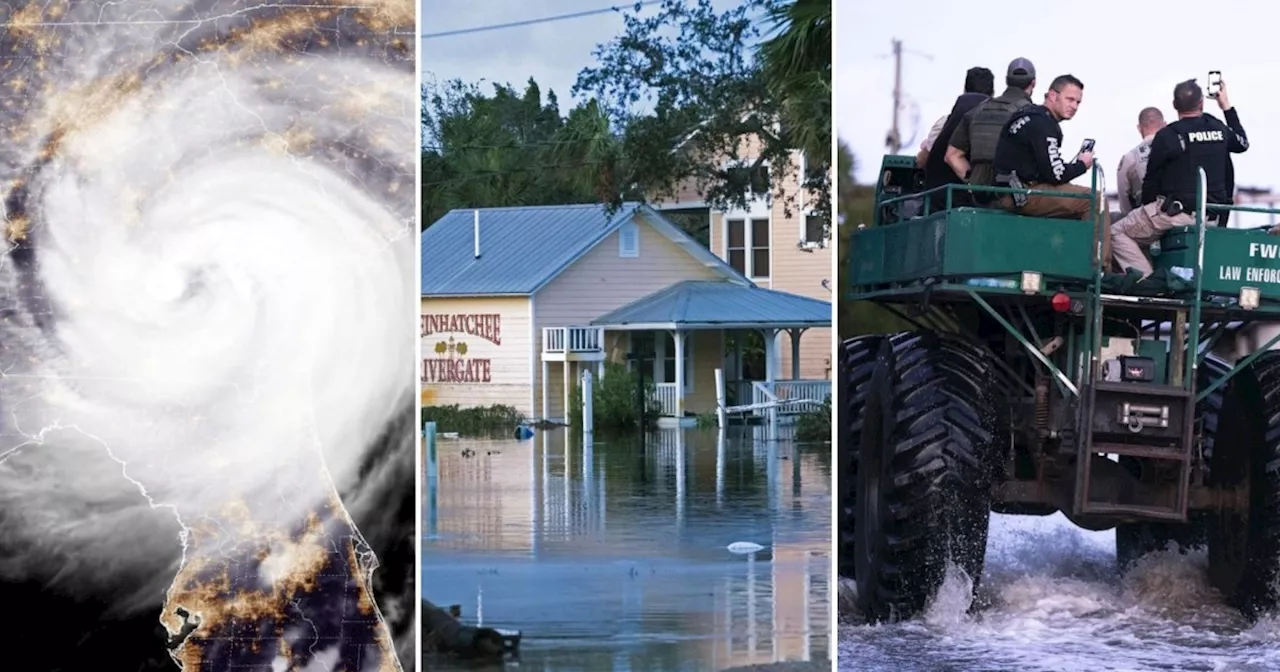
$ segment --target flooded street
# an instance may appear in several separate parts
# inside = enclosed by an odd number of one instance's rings
[[[646,439],[598,439],[584,448],[579,432],[540,432],[528,441],[439,440],[438,486],[424,485],[423,594],[438,605],[460,604],[466,623],[523,631],[520,660],[506,668],[558,672],[609,670],[699,672],[773,661],[830,659],[831,493],[830,447],[764,441],[762,429],[734,428],[720,441],[715,430],[662,430]],[[740,555],[727,550],[735,542],[757,543],[764,550]]]
[[[1083,672],[1169,670],[1199,670],[1219,672],[1259,672],[1280,670],[1280,618],[1273,616],[1250,625],[1207,584],[1204,551],[1183,555],[1173,552],[1149,556],[1122,577],[1115,570],[1114,531],[1092,532],[1077,529],[1058,514],[1046,518],[993,515],[985,575],[978,594],[979,609],[968,615],[963,576],[949,577],[942,594],[923,618],[907,623],[876,627],[843,624],[839,631],[839,669],[848,671],[939,672]]]

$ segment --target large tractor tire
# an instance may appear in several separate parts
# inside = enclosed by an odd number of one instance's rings
[[[837,555],[839,575],[849,578],[854,578],[853,545],[855,505],[854,497],[858,455],[863,427],[863,414],[866,405],[868,385],[876,366],[880,345],[886,338],[881,335],[867,335],[846,340],[842,345],[839,367],[837,398],[841,405],[842,430],[839,439],[838,472],[839,491],[838,534]]]
[[[1172,541],[1181,552],[1206,545],[1209,516],[1203,511],[1192,511],[1186,524],[1147,522],[1116,525],[1116,552],[1118,568],[1123,572],[1128,570],[1142,557],[1150,553],[1165,550]],[[1227,385],[1218,387],[1196,406],[1196,424],[1201,430],[1201,455],[1205,470],[1206,483],[1210,481],[1212,456],[1217,442],[1220,421]],[[1230,370],[1231,365],[1210,354],[1197,369],[1197,390],[1206,389]],[[1136,459],[1121,457],[1121,463],[1137,475],[1140,465]]]
[[[1209,579],[1231,604],[1252,620],[1274,609],[1280,601],[1280,352],[1267,352],[1232,380],[1224,403],[1218,441],[1214,448],[1211,472],[1214,486],[1231,489],[1247,482],[1249,491],[1247,505],[1242,509],[1222,509],[1214,511],[1208,527]]]
[[[976,586],[982,574],[988,529],[994,456],[1007,440],[1009,428],[1001,425],[1003,399],[993,381],[991,362],[984,352],[954,337],[929,331],[895,334],[882,340],[866,391],[860,427],[854,498],[853,542],[842,544],[844,553],[852,552],[859,610],[869,622],[909,619],[924,610],[944,581],[949,562],[964,570]]]

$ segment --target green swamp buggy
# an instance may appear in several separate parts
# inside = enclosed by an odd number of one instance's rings
[[[1157,273],[1144,282],[1104,271],[1102,229],[1097,222],[1035,218],[993,209],[952,207],[953,191],[971,187],[945,186],[945,209],[932,211],[913,157],[887,156],[878,180],[874,224],[851,233],[847,268],[851,291],[843,300],[874,302],[916,326],[909,332],[854,337],[842,343],[837,395],[840,405],[839,572],[855,581],[857,607],[871,622],[909,618],[922,611],[941,585],[949,561],[977,582],[982,573],[990,512],[1046,516],[1059,511],[1082,529],[1116,529],[1118,560],[1122,568],[1153,549],[1207,545],[1211,581],[1233,605],[1252,618],[1275,607],[1280,593],[1280,354],[1270,349],[1280,340],[1280,238],[1259,230],[1206,227],[1204,206],[1197,209],[1194,225],[1167,232],[1152,254]],[[1107,204],[1096,195],[1104,176],[1093,171],[1093,219]],[[1201,171],[1199,193],[1203,204],[1206,183]],[[1015,193],[1009,188],[985,188],[997,194]],[[1234,211],[1274,212],[1235,206]]]

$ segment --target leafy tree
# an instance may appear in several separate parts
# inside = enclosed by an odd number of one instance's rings
[[[562,118],[554,91],[544,99],[539,85],[530,78],[523,93],[506,84],[494,85],[492,95],[485,95],[478,86],[457,80],[423,86],[422,213],[424,229],[454,208],[564,204],[613,200],[615,194],[599,192],[598,170],[621,152],[621,142],[611,131],[607,120],[594,100],[581,103]],[[635,193],[622,193],[623,197],[637,197]]]
[[[638,186],[655,198],[670,197],[691,181],[714,209],[744,206],[754,196],[771,192],[791,211],[799,195],[779,178],[796,170],[793,149],[808,150],[806,184],[818,193],[804,202],[830,221],[830,0],[747,0],[727,11],[717,12],[709,0],[664,0],[655,13],[642,19],[637,8],[624,14],[624,33],[595,49],[598,64],[581,71],[572,92],[594,96],[623,140],[623,150],[600,176],[612,182],[599,191],[618,194],[628,186]],[[761,46],[766,24],[771,24],[776,35]],[[756,151],[748,152],[748,138],[759,139]]]
[[[851,251],[850,234],[861,225],[872,226],[876,190],[871,186],[857,184],[855,177],[856,159],[850,147],[841,139],[837,150],[839,216],[838,243],[837,250],[838,262],[838,286],[841,299],[838,303],[838,333],[842,339],[864,334],[895,332],[914,329],[911,324],[875,304],[863,301],[856,302],[844,300],[851,290],[848,272]]]
[[[775,98],[782,103],[781,113],[790,132],[790,140],[808,156],[829,156],[832,134],[832,89],[831,85],[832,13],[830,0],[795,0],[794,2],[774,4],[769,11],[770,20],[777,29],[777,34],[761,47],[763,74]],[[822,161],[823,167],[827,167],[829,161]]]

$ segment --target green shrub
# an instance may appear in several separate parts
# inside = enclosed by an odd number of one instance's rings
[[[614,431],[633,430],[639,428],[639,418],[637,394],[639,376],[623,363],[605,362],[603,379],[593,379],[593,431]],[[656,387],[651,379],[645,378],[645,419],[646,429],[655,426],[662,410],[656,395]],[[582,393],[580,377],[571,391],[569,416],[572,426],[581,428],[582,424]]]
[[[462,408],[457,405],[447,406],[423,406],[421,414],[421,424],[432,421],[436,423],[438,432],[455,432],[464,436],[489,436],[513,433],[517,427],[526,421],[523,415],[513,407],[502,405]]]
[[[814,407],[798,417],[795,428],[795,440],[805,442],[830,442],[832,430],[831,419],[831,396],[827,395],[824,400],[823,405],[819,407]]]

